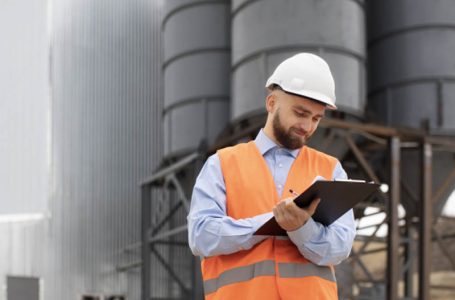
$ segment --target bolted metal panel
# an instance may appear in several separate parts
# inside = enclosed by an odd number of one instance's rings
[[[317,53],[327,60],[334,74],[336,85],[337,106],[342,110],[363,114],[364,104],[364,88],[365,80],[364,17],[363,2],[348,0],[335,2],[323,0],[300,1],[294,0],[281,1],[263,0],[255,1],[234,1],[232,15],[232,93],[231,118],[237,118],[253,110],[263,109],[265,92],[264,86],[267,79],[279,62],[293,54],[303,51]]]
[[[194,0],[192,1],[165,1],[165,13],[162,23],[164,54],[163,70],[164,74],[164,105],[163,122],[165,142],[164,151],[165,155],[175,155],[182,152],[197,148],[203,138],[212,143],[228,122],[230,77],[230,1],[210,1]]]
[[[368,1],[369,24],[368,28],[369,38],[369,101],[370,109],[377,119],[387,124],[420,127],[424,123],[428,124],[431,129],[453,132],[455,128],[454,115],[455,97],[448,91],[452,90],[455,83],[455,64],[449,62],[453,61],[452,54],[455,50],[455,2],[450,0],[430,1],[419,0],[415,1],[411,0],[395,1],[388,0],[384,1]]]

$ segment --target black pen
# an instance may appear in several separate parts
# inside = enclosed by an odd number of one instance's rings
[[[296,192],[291,189],[289,189],[289,192],[295,196],[299,196]]]

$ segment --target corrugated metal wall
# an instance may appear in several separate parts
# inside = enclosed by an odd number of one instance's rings
[[[139,299],[140,275],[137,268],[125,273],[116,272],[115,266],[135,261],[139,258],[138,253],[127,253],[120,251],[123,247],[140,240],[140,207],[138,182],[152,172],[162,155],[161,124],[161,78],[160,65],[161,59],[160,26],[161,1],[136,0],[131,1],[111,0],[89,1],[65,0],[52,2],[52,117],[52,173],[51,218],[48,255],[50,259],[44,284],[46,300],[74,299],[83,293],[104,294],[124,294],[129,299]]]

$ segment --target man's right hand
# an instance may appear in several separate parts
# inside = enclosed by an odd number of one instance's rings
[[[279,202],[273,209],[273,213],[277,222],[280,226],[282,228],[287,231],[294,231],[298,229],[303,226],[314,213],[321,199],[319,198],[314,199],[308,207],[304,208],[300,208],[293,202],[294,198],[290,197],[292,198],[287,198]]]

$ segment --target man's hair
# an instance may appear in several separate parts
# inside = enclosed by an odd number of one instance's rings
[[[271,91],[279,90],[283,91],[283,89],[277,84],[272,84],[267,88]]]
[[[306,97],[301,95],[290,92],[288,92],[282,89],[280,85],[276,84],[271,84],[268,88],[269,91],[272,92],[278,90],[278,91],[282,91],[287,94],[293,95],[301,97],[304,97],[310,100],[312,100],[321,104],[327,107],[327,103],[322,102],[313,98]]]

